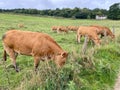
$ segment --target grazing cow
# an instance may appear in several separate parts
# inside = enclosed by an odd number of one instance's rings
[[[67,28],[71,31],[75,31],[76,32],[79,28],[79,26],[68,26]]]
[[[65,26],[52,26],[52,31],[59,33],[59,32],[63,32],[68,33],[68,28]]]
[[[52,26],[51,29],[52,31],[57,32],[58,26]]]
[[[37,69],[39,62],[40,58],[41,60],[46,58],[49,59],[54,60],[54,61],[58,67],[61,67],[65,62],[67,58],[68,54],[68,53],[61,48],[50,36],[44,33],[35,32],[25,31],[15,30],[11,30],[9,31],[8,31],[4,34],[2,38],[4,50],[4,54],[3,59],[6,60],[6,53],[10,56],[11,60],[12,61],[14,66],[16,70],[17,71],[18,71],[16,63],[16,58],[18,54],[26,55],[31,56],[35,57],[34,58],[34,62],[35,70]]]
[[[24,24],[18,24],[19,29],[20,28],[23,28],[24,26]]]
[[[63,32],[68,33],[68,28],[65,26],[58,26],[57,30],[58,34],[59,32]]]
[[[82,36],[86,36],[87,35],[90,40],[94,40],[93,41],[96,45],[100,45],[100,43],[101,43],[99,38],[97,34],[97,31],[98,29],[94,27],[82,26],[80,26],[77,32],[77,40],[79,44],[80,42],[81,35]]]
[[[101,26],[97,25],[91,25],[91,27],[95,27],[98,28],[98,35],[101,35],[101,39],[103,36],[109,36],[113,39],[115,38],[115,36],[108,27]],[[105,34],[106,32],[106,35]]]

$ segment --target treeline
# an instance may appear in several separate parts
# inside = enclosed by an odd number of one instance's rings
[[[113,4],[111,7],[110,5],[110,10],[96,8],[92,10],[87,8],[79,9],[81,8],[76,7],[72,9],[70,8],[65,8],[61,9],[57,8],[54,10],[49,9],[45,10],[29,9],[21,8],[23,9],[0,9],[0,12],[14,13],[27,14],[42,15],[52,16],[61,17],[69,18],[82,19],[95,19],[96,15],[102,16],[106,15],[104,16],[108,16],[109,19],[116,19],[116,20],[120,19],[120,3],[117,3]]]
[[[0,9],[0,12],[9,12],[13,13],[28,14],[34,14],[43,15],[54,16],[61,17],[70,18],[85,19],[94,19],[96,15],[108,15],[108,11],[104,9],[101,9],[97,8],[93,10],[91,10],[87,8],[80,9],[80,8],[75,7],[74,9],[66,8],[61,9],[57,8],[55,10],[47,9],[49,10],[44,10],[30,9],[23,9],[25,8],[21,9]]]

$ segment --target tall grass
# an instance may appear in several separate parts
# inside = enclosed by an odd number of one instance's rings
[[[80,55],[76,52],[72,53],[70,53],[68,60],[66,64],[63,68],[59,69],[56,68],[53,62],[42,62],[40,65],[39,70],[37,74],[36,75],[34,71],[27,71],[24,77],[24,81],[21,84],[19,88],[19,89],[24,90],[110,90],[110,89],[112,90],[113,84],[114,86],[115,79],[119,69],[119,60],[120,52],[116,49],[120,47],[118,46],[117,45],[115,49],[112,44],[108,46],[103,46],[99,48],[92,48],[87,54],[88,55]],[[92,52],[91,55],[89,52]]]

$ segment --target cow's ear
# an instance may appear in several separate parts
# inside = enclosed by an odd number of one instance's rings
[[[67,52],[63,52],[61,55],[63,56],[61,57],[67,57],[68,55],[68,53]]]

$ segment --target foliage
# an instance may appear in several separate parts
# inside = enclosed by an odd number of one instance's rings
[[[107,13],[108,11],[104,9],[100,9],[96,8],[92,10],[91,10],[87,8],[85,8],[81,9],[76,7],[72,9],[68,8],[63,8],[61,9],[57,8],[54,10],[49,9],[45,10],[30,9],[23,9],[25,8],[19,9],[0,9],[0,12],[5,13],[5,12],[10,13],[26,14],[36,15],[40,15],[38,16],[42,15],[53,16],[62,17],[69,18],[84,19],[88,19],[89,16],[89,19],[93,19],[94,18],[95,20],[95,15],[99,15],[97,14],[102,15],[107,15]]]
[[[120,3],[116,3],[112,5],[111,4],[109,11],[108,18],[115,20],[120,20]]]

